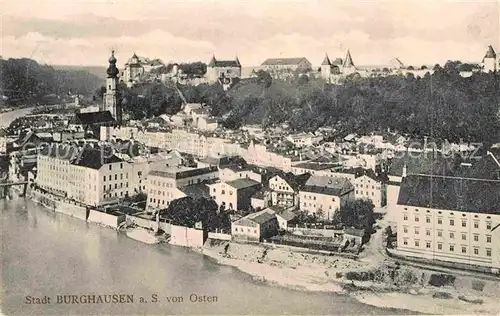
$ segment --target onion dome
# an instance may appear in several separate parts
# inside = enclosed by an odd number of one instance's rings
[[[109,61],[110,64],[116,64],[117,60],[114,55],[114,51],[112,51],[112,54],[108,61]]]

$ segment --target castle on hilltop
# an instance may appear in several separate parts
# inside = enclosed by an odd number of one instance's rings
[[[331,82],[336,81],[337,78],[341,76],[346,76],[358,72],[358,68],[354,64],[350,51],[351,50],[347,50],[346,56],[344,59],[338,58],[333,61],[331,61],[327,53],[325,57],[320,67],[321,77],[327,81],[327,82]]]

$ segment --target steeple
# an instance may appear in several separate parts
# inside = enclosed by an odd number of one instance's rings
[[[325,57],[322,63],[320,64],[323,65],[331,65],[331,62],[327,54],[325,52]]]
[[[343,66],[344,68],[355,67],[354,63],[353,62],[351,54],[349,48],[347,51],[346,58],[345,58]]]
[[[237,53],[236,56],[236,61],[237,65],[241,67],[241,63],[240,62]]]
[[[109,67],[107,68],[107,72],[108,78],[117,78],[117,76],[119,73],[119,71],[116,65],[117,60],[114,55],[114,49],[111,54],[111,57],[108,59],[109,63]]]
[[[215,53],[214,55],[213,53],[213,56],[208,65],[208,67],[215,67],[216,63]]]

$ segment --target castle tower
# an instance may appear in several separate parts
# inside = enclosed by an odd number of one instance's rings
[[[488,72],[493,71],[494,73],[497,69],[496,54],[492,46],[490,45],[484,57],[482,62],[483,70],[484,72]]]
[[[342,72],[347,75],[347,74],[351,74],[356,72],[357,70],[356,66],[355,66],[351,55],[350,50],[347,50],[346,56],[343,63],[342,68],[343,68]]]
[[[329,81],[331,76],[331,68],[332,64],[327,54],[325,54],[325,57],[322,63],[321,64],[321,77],[326,80]]]
[[[108,61],[109,61],[109,66],[107,69],[106,88],[106,92],[104,95],[103,105],[100,111],[109,111],[115,120],[119,123],[121,123],[121,111],[120,107],[118,103],[118,92],[117,88],[119,71],[116,65],[117,60],[114,55],[114,51],[112,51],[112,54]]]

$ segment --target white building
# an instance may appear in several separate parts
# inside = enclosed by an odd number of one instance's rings
[[[440,262],[446,262],[484,267],[498,273],[500,266],[500,181],[423,175],[407,175],[402,181],[397,207],[397,249],[398,253],[406,256],[420,258]]]
[[[299,195],[300,209],[311,214],[317,214],[322,216],[326,219],[332,219],[335,212],[341,209],[341,207],[350,201],[354,200],[355,197],[353,185],[348,180],[341,178],[337,178],[312,176],[300,190]]]
[[[178,166],[163,169],[150,171],[147,178],[147,192],[148,194],[147,209],[151,209],[166,208],[173,200],[186,196],[181,190],[184,187],[195,184],[199,184],[208,181],[218,179],[218,171],[217,167],[196,168],[191,168]]]

